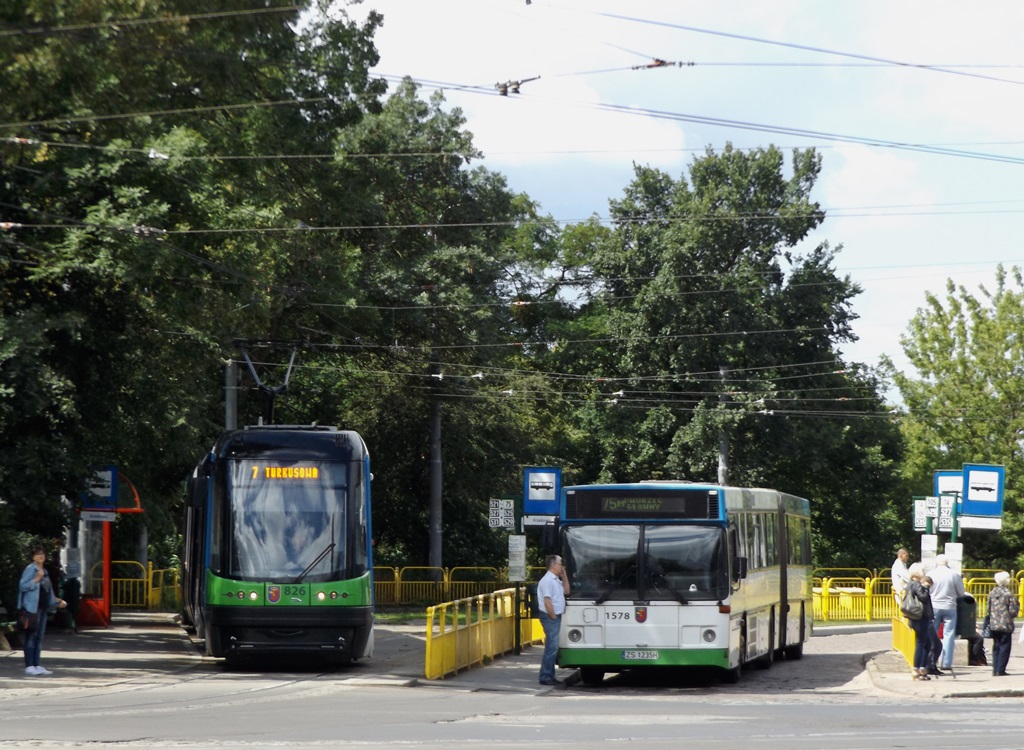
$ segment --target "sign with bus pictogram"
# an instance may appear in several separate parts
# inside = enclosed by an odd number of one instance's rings
[[[559,511],[559,498],[561,487],[561,469],[550,467],[529,467],[524,470],[524,502],[523,511],[525,515],[550,516],[557,516]]]

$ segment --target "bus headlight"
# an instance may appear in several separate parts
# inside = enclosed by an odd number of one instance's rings
[[[320,601],[324,601],[326,598],[326,594],[322,591],[321,591],[317,593],[317,599]]]
[[[716,639],[716,632],[713,628],[708,628],[703,631],[702,636],[703,640],[708,643],[713,643]]]
[[[582,631],[576,628],[568,630],[568,637],[569,641],[573,643],[579,643],[582,639]]]
[[[257,592],[252,590],[249,594],[249,596],[250,600],[255,601],[257,600],[258,596]]]

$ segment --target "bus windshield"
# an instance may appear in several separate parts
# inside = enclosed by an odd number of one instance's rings
[[[309,462],[253,461],[232,461],[229,481],[232,486],[229,535],[228,575],[244,580],[296,581],[300,578],[316,581],[330,580],[346,577],[346,547],[347,469],[345,464]]]
[[[619,524],[613,525],[574,525],[564,527],[566,548],[564,554],[572,585],[569,599],[592,599],[597,602],[629,600],[689,602],[703,600],[721,600],[729,595],[728,565],[725,531],[722,527],[661,524]]]

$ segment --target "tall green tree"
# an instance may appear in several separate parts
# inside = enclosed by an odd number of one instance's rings
[[[325,343],[343,346],[351,389],[344,416],[367,437],[374,463],[375,533],[379,560],[388,563],[427,563],[431,478],[431,424],[440,412],[444,553],[445,565],[497,565],[506,551],[487,523],[488,500],[518,486],[520,466],[530,463],[537,419],[531,418],[532,402],[503,397],[504,373],[517,366],[522,325],[513,314],[515,298],[533,286],[553,239],[551,229],[528,199],[509,190],[503,177],[471,163],[480,158],[458,110],[445,111],[440,93],[423,100],[411,80],[398,86],[380,111],[341,134],[337,181],[352,195],[353,227],[344,234],[356,254],[363,291],[360,304],[329,303],[335,317],[344,318],[347,335],[335,326]],[[320,296],[323,302],[341,299],[336,292]],[[321,410],[330,397],[318,400]]]
[[[932,494],[932,473],[937,470],[959,470],[964,463],[1004,465],[1006,472],[1003,524],[1001,532],[962,529],[966,557],[984,567],[1018,568],[1024,565],[1022,499],[1017,480],[1024,471],[1024,452],[1021,441],[1024,430],[1024,306],[1024,279],[1019,268],[998,269],[993,287],[981,286],[975,293],[949,279],[944,296],[927,294],[925,305],[917,311],[901,341],[913,371],[899,372],[889,363],[906,411],[900,423],[908,448],[903,470],[916,495]]]
[[[142,0],[136,3],[42,2],[0,4],[0,20],[8,31],[0,39],[5,95],[0,101],[0,214],[8,229],[0,233],[0,304],[3,368],[0,374],[0,445],[3,500],[18,524],[35,535],[58,536],[62,525],[60,495],[74,496],[93,464],[116,462],[141,490],[150,517],[170,533],[171,508],[187,467],[218,427],[222,360],[238,354],[233,339],[291,338],[323,318],[300,293],[311,286],[356,286],[356,269],[344,246],[325,233],[297,230],[321,225],[325,197],[317,187],[329,184],[337,132],[376,108],[384,85],[366,74],[377,59],[371,40],[379,15],[357,25],[336,9],[259,8],[231,0],[206,5],[202,15],[190,16],[194,6],[172,0]],[[329,222],[345,223],[336,212]]]
[[[797,247],[823,219],[823,212],[810,196],[821,165],[815,152],[795,150],[787,177],[782,153],[773,147],[745,152],[729,147],[695,159],[687,177],[677,180],[658,170],[638,168],[622,199],[611,202],[612,232],[593,244],[590,255],[577,254],[590,277],[578,330],[601,331],[602,369],[592,373],[589,404],[580,410],[581,432],[593,436],[581,465],[585,479],[626,480],[672,477],[716,481],[722,438],[728,437],[728,482],[740,485],[768,485],[813,498],[818,558],[821,563],[847,564],[887,555],[892,536],[886,522],[896,483],[899,436],[889,420],[875,375],[844,363],[839,346],[854,339],[852,301],[860,289],[834,271],[835,253],[826,243],[803,251]],[[577,343],[564,358],[576,356]]]

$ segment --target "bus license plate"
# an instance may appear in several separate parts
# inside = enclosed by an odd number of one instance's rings
[[[629,661],[651,661],[659,659],[659,652],[655,650],[624,650],[622,653],[622,659]]]

